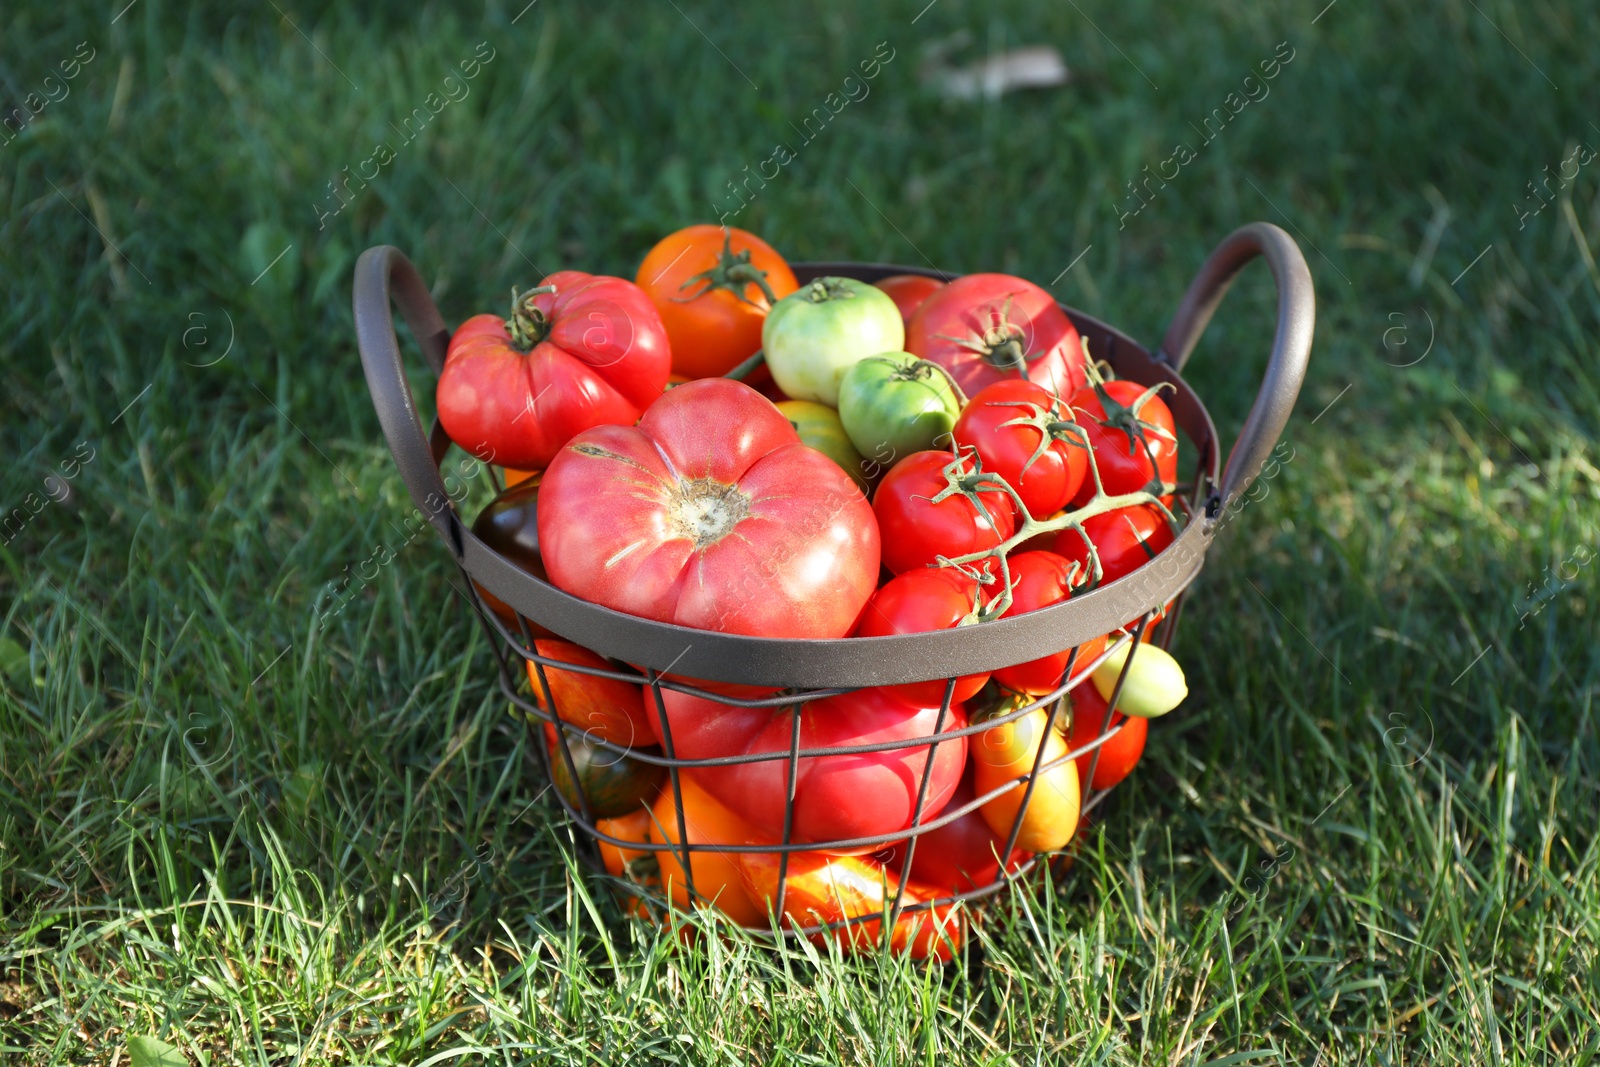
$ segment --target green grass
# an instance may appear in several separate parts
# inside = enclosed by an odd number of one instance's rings
[[[1600,1060],[1599,567],[1575,564],[1600,541],[1599,167],[1589,165],[1520,229],[1516,205],[1583,140],[1596,147],[1600,9],[1579,1],[1338,2],[1070,5],[951,1],[758,9],[676,4],[401,5],[364,17],[339,4],[205,5],[112,5],[8,4],[0,98],[14,106],[87,40],[95,55],[25,134],[0,146],[2,505],[39,510],[0,547],[0,1061],[129,1064],[128,1040],[154,1035],[196,1063],[1122,1063],[1581,1064]],[[382,443],[354,351],[348,296],[353,257],[377,242],[406,249],[454,322],[561,264],[629,275],[656,236],[711,215],[729,180],[760,161],[883,40],[895,53],[878,77],[736,217],[796,259],[852,258],[1019,272],[1153,344],[1207,249],[1239,223],[1267,218],[1300,237],[1321,301],[1312,371],[1287,435],[1296,453],[1218,542],[1176,642],[1194,695],[1152,730],[1149,750],[1064,880],[993,905],[960,964],[929,970],[889,958],[814,959],[711,938],[692,950],[620,914],[603,885],[575,872],[571,842],[493,688],[490,654],[438,542],[397,532],[412,507]],[[921,48],[964,29],[983,50],[1056,42],[1078,76],[1069,88],[970,104],[938,100],[916,78]],[[1189,370],[1228,440],[1242,422],[1270,340],[1271,281],[1253,267],[1224,306]],[[1296,49],[1271,86],[1119,231],[1127,183],[1167,158],[1282,40]],[[482,40],[496,51],[469,87],[319,231],[330,180],[355,170]],[[396,557],[344,610],[322,621],[340,581],[384,542]]]

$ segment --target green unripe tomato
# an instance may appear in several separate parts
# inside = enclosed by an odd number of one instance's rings
[[[894,301],[879,288],[854,279],[825,277],[804,285],[772,306],[763,326],[762,342],[765,359],[778,386],[788,397],[838,406],[840,381],[848,368],[866,356],[904,348],[904,322]]]
[[[905,352],[889,352],[870,356],[852,365],[844,374],[839,392],[839,417],[856,450],[886,468],[911,453],[944,447],[950,442],[948,436],[959,416],[961,405],[947,376],[936,366]]]
[[[1141,643],[1128,673],[1117,707],[1125,715],[1143,718],[1159,717],[1173,710],[1188,694],[1184,672],[1175,659],[1159,646]],[[1123,667],[1134,646],[1131,641],[1114,650],[1094,672],[1090,679],[1103,699],[1109,701]]]
[[[865,473],[867,465],[853,446],[835,409],[810,401],[787,400],[775,405],[795,429],[804,444],[821,452],[843,469],[862,490],[864,494],[870,495],[871,487]]]

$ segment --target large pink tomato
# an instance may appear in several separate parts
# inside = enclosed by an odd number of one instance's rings
[[[711,378],[682,384],[666,392],[647,410],[636,426],[598,426],[577,435],[554,457],[540,488],[538,527],[541,553],[552,584],[572,594],[619,611],[690,627],[759,636],[798,638],[846,637],[875,586],[880,564],[880,538],[873,511],[858,487],[832,459],[802,444],[791,423],[771,402],[740,382]]]
[[[438,417],[453,441],[479,458],[522,470],[543,469],[570,437],[601,424],[632,425],[665,387],[671,364],[669,342],[657,310],[643,290],[623,279],[562,270],[544,279],[540,286],[516,299],[509,320],[485,313],[466,320],[452,337],[437,388]]]
[[[910,826],[928,757],[927,744],[852,755],[826,755],[800,759],[796,778],[792,838],[796,842],[822,842],[898,832]],[[794,708],[740,708],[666,689],[663,695],[675,758],[694,759],[789,751]],[[800,748],[807,749],[909,740],[934,734],[940,704],[909,703],[888,689],[872,688],[811,701],[800,708]],[[782,833],[788,784],[787,758],[759,762],[693,768],[682,771],[753,826],[776,839]],[[930,819],[947,803],[961,777],[967,754],[965,736],[936,743],[923,819]],[[966,726],[965,709],[958,703],[946,714],[945,731]],[[650,718],[659,740],[662,734],[657,715]]]
[[[1049,293],[1024,279],[1002,274],[982,273],[959,277],[931,294],[917,309],[906,328],[906,350],[945,368],[968,397],[1003,379],[1025,377],[1063,398],[1070,397],[1088,381],[1079,333]]]

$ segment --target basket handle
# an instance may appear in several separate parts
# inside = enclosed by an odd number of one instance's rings
[[[458,521],[450,496],[436,464],[407,383],[390,303],[393,297],[436,377],[442,370],[450,336],[426,286],[414,266],[397,247],[380,244],[363,252],[354,270],[353,307],[357,341],[369,390],[387,443],[413,500],[458,559],[463,555]]]
[[[1277,323],[1272,349],[1260,389],[1230,454],[1223,475],[1220,498],[1207,503],[1207,515],[1215,517],[1248,489],[1274,450],[1294,406],[1306,373],[1315,322],[1315,288],[1306,262],[1294,240],[1282,228],[1264,221],[1243,225],[1223,240],[1207,259],[1186,292],[1155,357],[1181,371],[1235,277],[1255,256],[1264,256],[1274,278],[1278,295]]]

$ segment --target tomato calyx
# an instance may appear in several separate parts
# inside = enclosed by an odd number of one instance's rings
[[[994,319],[979,333],[974,333],[963,339],[948,335],[935,335],[938,339],[945,340],[977,355],[990,366],[1000,370],[1016,370],[1022,377],[1027,377],[1027,365],[1030,359],[1038,359],[1038,354],[1029,354],[1026,343],[1027,336],[1022,327],[1009,319],[1013,296],[1007,296],[998,314],[991,313]]]
[[[752,249],[746,248],[736,253],[731,250],[731,233],[724,227],[724,244],[715,265],[686,279],[680,286],[681,291],[699,283],[701,288],[685,297],[676,298],[676,302],[687,303],[718,289],[729,291],[739,300],[756,307],[761,307],[745,295],[746,288],[753,283],[761,290],[769,308],[779,300],[767,281],[767,272],[756,267],[751,263]]]
[[[888,380],[895,382],[925,382],[936,377],[942,379],[952,392],[960,407],[965,407],[969,399],[949,371],[938,363],[925,359],[919,358],[909,363],[903,363],[880,355],[868,356],[859,362],[883,364],[893,367]]]
[[[994,606],[998,598],[992,597],[985,604],[984,589],[995,584],[998,579],[991,571],[987,559],[966,563],[956,563],[941,555],[937,557],[937,565],[955,570],[975,583],[970,610],[951,628],[959,628],[987,622],[1002,615],[1010,603],[1010,587],[1005,592],[1005,605],[998,609]]]
[[[1061,398],[1052,394],[1050,406],[1044,407],[1032,401],[1011,401],[991,400],[987,402],[990,406],[1008,406],[1023,409],[1026,413],[1000,424],[997,429],[1028,425],[1040,433],[1039,443],[1022,468],[1021,473],[1025,475],[1035,462],[1044,456],[1055,442],[1064,442],[1073,447],[1091,451],[1091,447],[1081,426],[1076,422],[1071,407],[1063,403]]]
[[[1105,387],[1105,379],[1094,364],[1089,364],[1089,380],[1105,413],[1104,417],[1097,420],[1099,425],[1109,430],[1123,434],[1127,438],[1129,456],[1134,455],[1136,446],[1143,450],[1152,472],[1158,468],[1149,438],[1151,434],[1176,446],[1176,437],[1165,428],[1145,420],[1141,416],[1142,409],[1164,389],[1177,390],[1170,382],[1161,382],[1146,389],[1130,403],[1125,405],[1116,400]],[[1158,475],[1151,483],[1151,491],[1170,492],[1172,487],[1161,485]]]
[[[853,289],[843,283],[842,279],[826,277],[815,280],[800,289],[808,303],[820,304],[839,299],[854,299],[857,294]]]
[[[519,294],[514,286],[512,290],[512,309],[507,321],[507,329],[513,344],[523,352],[529,352],[548,337],[553,327],[553,321],[535,305],[534,298],[544,294],[556,294],[557,290],[555,285],[545,285],[533,288]]]
[[[964,450],[959,445],[952,448],[953,460],[940,471],[946,480],[946,486],[928,501],[935,506],[955,495],[962,495],[992,525],[996,520],[979,495],[984,492],[1009,494],[1015,496],[1011,489],[998,474],[984,471],[975,446],[968,445]]]
[[[1027,704],[1033,702],[1033,698],[1005,687],[996,682],[991,681],[969,704],[969,725],[975,725],[1011,715]]]

